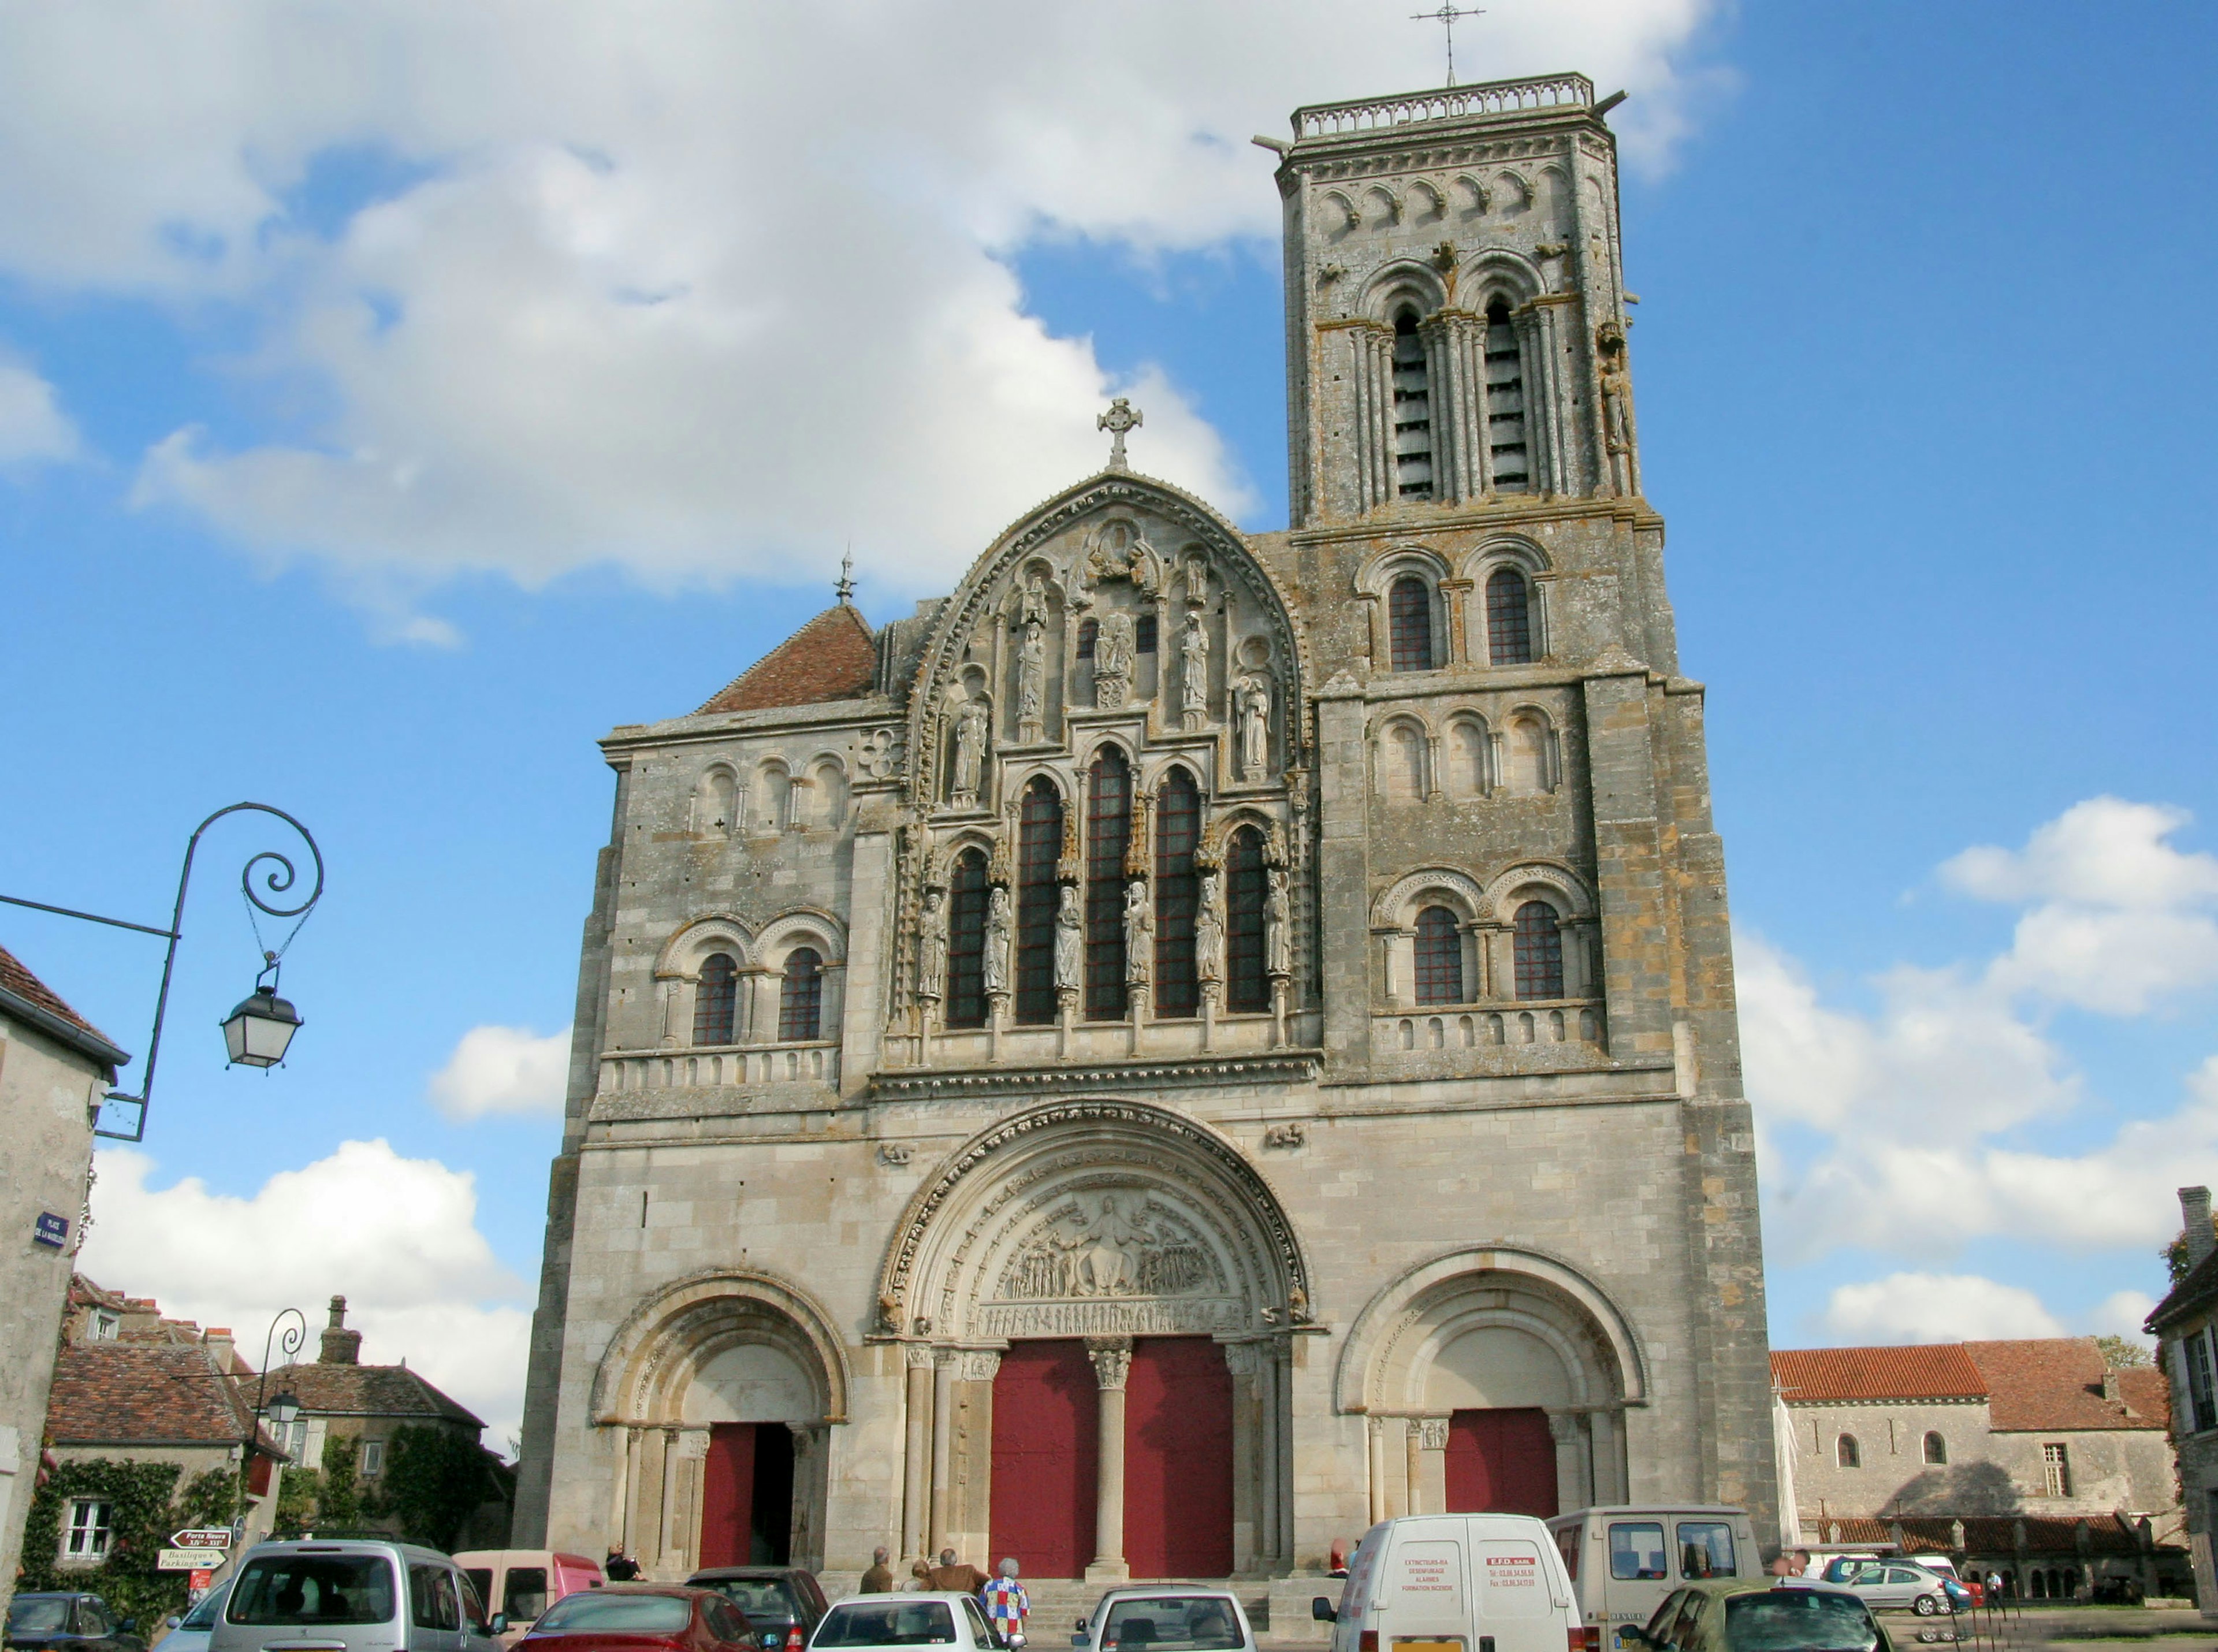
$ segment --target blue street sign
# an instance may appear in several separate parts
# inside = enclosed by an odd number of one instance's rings
[[[68,1219],[54,1213],[42,1212],[35,1218],[34,1238],[36,1243],[59,1249],[66,1244],[70,1226]]]

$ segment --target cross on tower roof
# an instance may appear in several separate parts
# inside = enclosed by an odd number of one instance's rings
[[[1143,418],[1141,412],[1131,408],[1127,399],[1120,397],[1113,399],[1110,410],[1097,418],[1097,429],[1110,430],[1112,435],[1112,444],[1108,467],[1113,470],[1128,469],[1125,451],[1125,436],[1128,431],[1143,424]]]
[[[1444,1],[1436,11],[1411,15],[1410,21],[1439,21],[1443,24],[1446,35],[1447,65],[1447,84],[1452,87],[1456,84],[1453,63],[1453,24],[1457,18],[1484,15],[1484,9],[1478,8],[1458,9],[1447,0]]]

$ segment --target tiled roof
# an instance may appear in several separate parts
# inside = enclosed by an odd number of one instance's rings
[[[227,1445],[239,1443],[247,1432],[251,1408],[215,1363],[214,1352],[196,1343],[67,1343],[59,1352],[47,1407],[46,1431],[55,1445]],[[263,1433],[261,1447],[271,1456],[282,1455]]]
[[[60,998],[4,947],[0,947],[0,1007],[7,1007],[10,1000],[45,1030],[62,1039],[94,1059],[111,1067],[129,1061],[129,1056]]]
[[[1917,1346],[1848,1347],[1772,1351],[1772,1380],[1787,1403],[1926,1400],[1979,1400],[1989,1394],[1981,1373],[1960,1343]]]
[[[852,604],[842,603],[821,613],[710,699],[694,715],[805,705],[860,697],[870,692],[877,671],[877,647],[869,628]]]
[[[2093,1337],[1968,1342],[1962,1346],[1988,1383],[1992,1426],[2003,1431],[2048,1431],[2166,1428],[2169,1419],[2168,1388],[2160,1372],[2147,1368],[2117,1371],[2121,1400],[2106,1400],[2103,1394],[2106,1362]]]
[[[412,1418],[442,1418],[482,1430],[483,1420],[407,1367],[318,1362],[273,1367],[270,1379],[272,1391],[288,1390],[299,1400],[304,1414]]]
[[[1867,1518],[1804,1519],[1804,1537],[1812,1543],[1875,1548],[1894,1545],[1897,1527],[1900,1528],[1902,1553],[1967,1553],[1995,1559],[2018,1552],[2022,1533],[2023,1551],[2031,1556],[2077,1553],[2080,1520],[2067,1517],[2029,1516],[1961,1516],[1965,1541],[1960,1550],[1955,1544],[1954,1522],[1950,1517],[1905,1517],[1898,1521]],[[2137,1528],[2122,1516],[2114,1514],[2087,1518],[2088,1553],[2100,1555],[2134,1554],[2140,1548]]]

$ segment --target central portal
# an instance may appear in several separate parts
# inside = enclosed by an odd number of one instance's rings
[[[1080,1578],[1094,1551],[1098,1476],[1098,1394],[1094,1368],[1081,1340],[1017,1342],[1002,1358],[993,1383],[990,1535],[991,1561],[1014,1556],[1024,1576]]]

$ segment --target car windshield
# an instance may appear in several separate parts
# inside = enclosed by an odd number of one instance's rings
[[[393,1568],[383,1555],[295,1554],[262,1556],[247,1562],[234,1589],[226,1617],[233,1624],[277,1626],[386,1623],[394,1618],[396,1596]]]
[[[1115,1647],[1121,1652],[1143,1652],[1149,1648],[1164,1649],[1164,1652],[1227,1652],[1243,1643],[1229,1599],[1220,1595],[1168,1595],[1123,1599],[1112,1605],[1101,1637],[1104,1648]]]
[[[66,1630],[70,1603],[65,1599],[17,1599],[10,1603],[7,1618],[7,1627],[11,1633],[31,1634],[60,1633]]]
[[[636,1631],[668,1633],[686,1629],[691,1618],[691,1602],[683,1596],[590,1592],[570,1595],[556,1603],[532,1627],[533,1635],[589,1631]]]
[[[1870,1652],[1880,1643],[1878,1632],[1868,1608],[1855,1597],[1806,1590],[1775,1590],[1732,1596],[1726,1602],[1725,1638],[1730,1652]]]
[[[716,1589],[751,1618],[784,1622],[792,1620],[796,1614],[782,1582],[777,1579],[739,1577],[707,1580],[701,1587]]]
[[[231,1586],[227,1582],[211,1592],[191,1607],[180,1620],[178,1627],[196,1630],[212,1629]]]
[[[812,1649],[850,1649],[951,1644],[957,1640],[952,1615],[945,1601],[924,1600],[891,1605],[875,1600],[869,1603],[836,1606],[820,1625],[811,1643]]]

